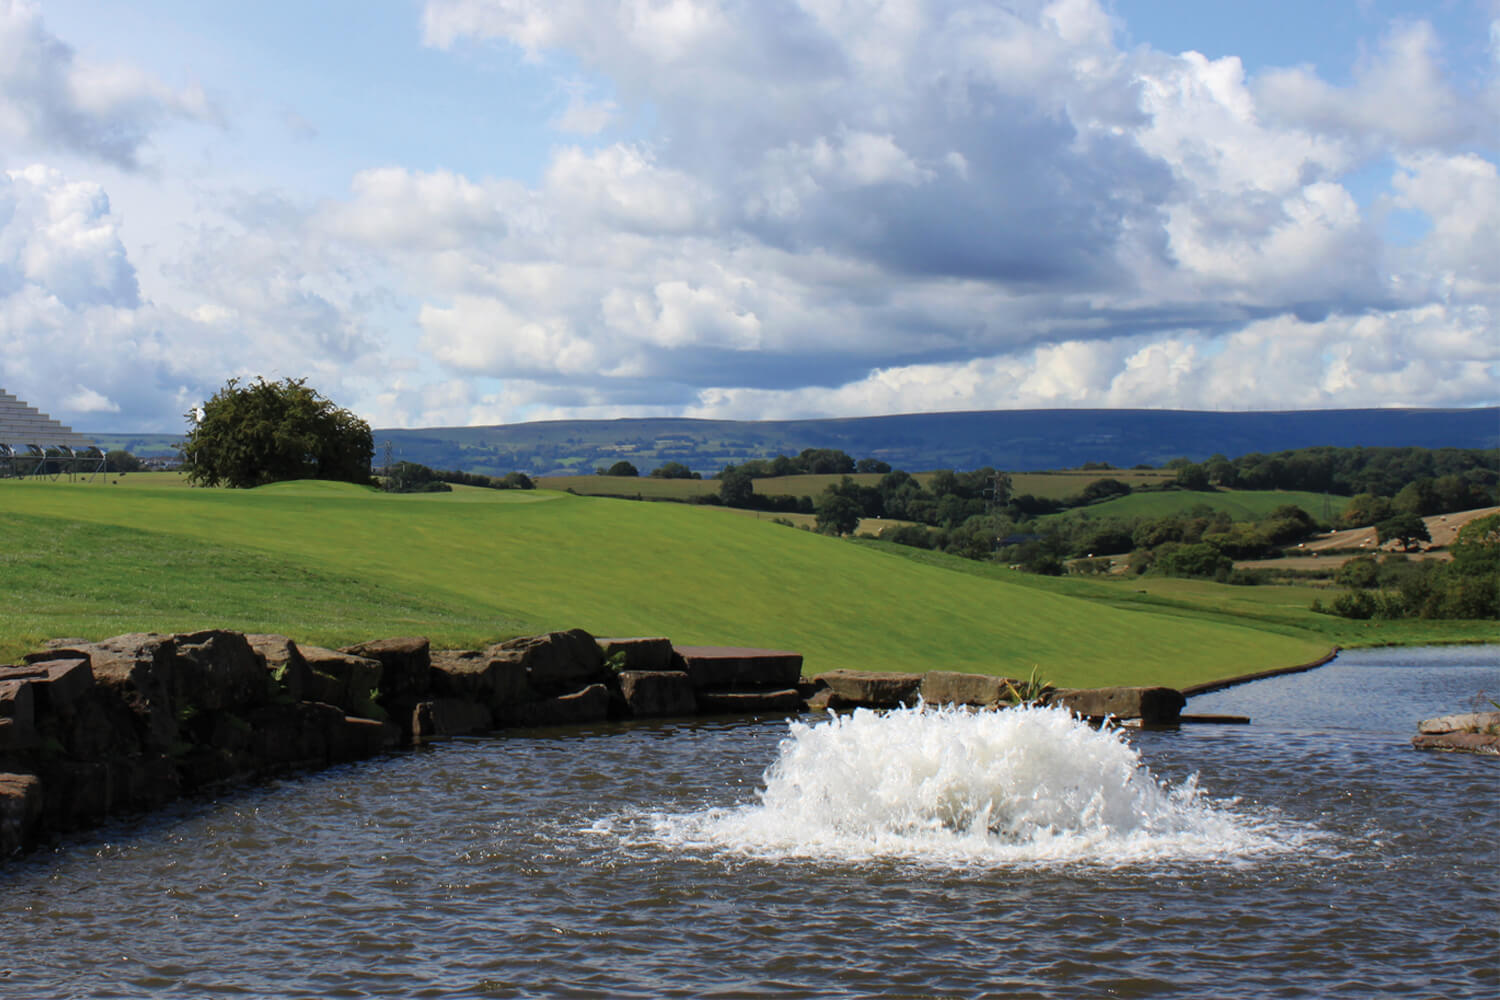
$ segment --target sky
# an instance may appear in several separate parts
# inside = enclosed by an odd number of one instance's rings
[[[1260,410],[1389,406],[1454,407],[1500,404],[1500,0],[1260,0],[360,0],[0,0],[0,387],[85,432],[173,432],[229,378],[299,378],[380,428],[639,416],[774,419],[976,409],[1114,407]]]

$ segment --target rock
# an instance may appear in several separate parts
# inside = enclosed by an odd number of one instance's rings
[[[931,705],[958,705],[990,707],[1013,701],[1006,678],[987,675],[942,671],[932,671],[922,675],[921,694],[924,701]]]
[[[346,715],[341,721],[330,726],[328,733],[328,755],[330,761],[336,763],[364,759],[378,754],[397,745],[400,739],[400,728],[387,722]]]
[[[302,701],[310,678],[310,669],[298,646],[289,637],[273,634],[247,634],[245,638],[249,645],[262,660],[265,670],[269,672],[275,689],[292,701]]]
[[[44,827],[54,830],[70,829],[96,822],[108,815],[112,803],[110,770],[106,762],[98,760],[83,761],[61,760],[47,763],[42,782]]]
[[[38,741],[35,723],[35,710],[33,684],[30,680],[0,680],[0,751],[18,751],[30,749],[36,746]]]
[[[86,696],[74,703],[72,714],[50,716],[43,721],[42,732],[56,737],[67,754],[80,759],[99,759],[116,756],[131,756],[143,752],[138,718],[124,703],[101,688],[95,687]]]
[[[174,704],[179,714],[188,711],[211,711],[243,708],[264,703],[270,693],[262,660],[242,633],[222,630],[209,630],[173,636],[177,660],[174,671]]]
[[[1500,731],[1500,711],[1492,712],[1467,713],[1450,715],[1421,721],[1418,726],[1419,733],[1431,735],[1459,732],[1490,733]]]
[[[518,658],[496,659],[480,651],[437,651],[431,655],[431,693],[440,697],[461,699],[484,705],[494,714],[535,698],[529,687],[525,664]]]
[[[0,774],[0,860],[27,849],[36,842],[43,811],[43,796],[40,778],[33,774],[6,774]]]
[[[175,644],[171,637],[150,633],[134,633],[114,637],[80,648],[89,659],[96,685],[102,696],[117,698],[131,711],[136,721],[137,733],[142,747],[149,752],[167,752],[173,748],[179,736],[172,697],[177,663]]]
[[[519,664],[525,670],[529,687],[541,697],[561,695],[606,679],[601,650],[592,635],[580,628],[568,631],[511,639],[490,647],[485,652],[491,659]]]
[[[1484,733],[1456,732],[1420,734],[1412,739],[1413,746],[1418,749],[1438,750],[1490,754],[1500,754],[1500,735]]]
[[[676,647],[674,660],[688,675],[695,689],[783,689],[797,686],[800,679],[803,658],[798,652],[728,647],[685,647]]]
[[[337,706],[347,715],[370,717],[376,710],[374,694],[381,681],[381,665],[379,661],[359,656],[318,647],[298,647],[309,669],[304,690],[304,699],[311,701],[318,701]]]
[[[441,698],[419,703],[414,707],[411,728],[413,745],[456,736],[478,734],[490,731],[493,727],[493,718],[487,706],[471,701],[454,698]]]
[[[619,675],[621,693],[631,715],[637,718],[690,716],[696,713],[697,706],[691,681],[685,672],[649,669],[622,671]]]
[[[698,690],[695,695],[699,712],[707,714],[798,713],[804,709],[804,703],[800,694],[794,687],[777,690],[745,691],[741,690]]]
[[[88,659],[33,660],[25,667],[0,667],[0,682],[11,680],[27,680],[31,682],[35,699],[35,711],[39,717],[73,714],[79,702],[92,690],[94,683],[93,673]]]
[[[1140,719],[1144,724],[1167,725],[1176,723],[1186,700],[1180,690],[1164,687],[1113,687],[1093,689],[1060,689],[1053,692],[1048,700],[1048,704],[1064,706],[1078,715],[1093,719],[1101,719],[1111,716],[1119,720]]]
[[[802,694],[808,711],[822,713],[831,710],[835,711],[849,707],[832,689],[825,687],[820,687],[810,694]],[[803,693],[799,689],[799,694]]]
[[[838,669],[818,675],[814,680],[825,685],[847,705],[882,708],[895,707],[902,704],[915,705],[922,690],[923,676],[915,673],[875,672]]]
[[[596,683],[574,693],[519,705],[512,708],[508,720],[524,726],[578,725],[600,722],[607,718],[611,698],[609,690],[603,683]]]
[[[604,660],[623,671],[673,671],[673,647],[670,639],[663,637],[623,637],[597,639]]]
[[[381,702],[394,704],[424,699],[430,690],[430,642],[424,637],[401,637],[377,640],[344,647],[341,652],[380,661],[382,668],[380,682]]]
[[[272,704],[253,710],[247,718],[251,728],[249,751],[265,771],[323,766],[329,762],[328,733],[341,729],[345,715],[342,710],[330,704],[313,702],[302,702],[294,704]]]

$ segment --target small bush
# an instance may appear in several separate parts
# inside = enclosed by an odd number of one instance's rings
[[[1333,601],[1330,609],[1331,613],[1346,618],[1358,620],[1367,620],[1374,616],[1376,608],[1375,598],[1366,591],[1348,591],[1337,596]]]

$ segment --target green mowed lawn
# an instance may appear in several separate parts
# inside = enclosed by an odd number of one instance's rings
[[[1182,684],[1307,661],[1327,650],[1319,635],[1269,631],[1209,614],[1114,605],[907,559],[904,555],[714,510],[675,504],[642,504],[541,492],[473,490],[399,496],[338,484],[294,483],[247,491],[184,489],[132,477],[127,485],[0,481],[0,516],[7,518],[8,549],[0,647],[8,656],[52,634],[97,637],[126,628],[172,631],[216,625],[274,631],[327,645],[416,631],[442,645],[469,646],[523,632],[579,626],[599,635],[664,634],[680,642],[798,649],[813,673],[832,668],[975,671],[1025,676],[1034,667],[1061,684],[1144,683]]]

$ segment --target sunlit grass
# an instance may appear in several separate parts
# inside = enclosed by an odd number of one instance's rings
[[[1025,676],[1035,664],[1059,684],[1188,683],[1313,659],[1328,647],[1316,634],[1266,630],[1189,608],[1121,606],[1030,586],[706,508],[582,498],[559,493],[482,490],[396,496],[339,484],[286,484],[250,491],[183,489],[174,485],[117,487],[0,481],[0,511],[12,536],[26,536],[7,568],[0,648],[10,654],[52,633],[96,637],[128,627],[171,631],[214,624],[278,631],[328,644],[417,631],[442,644],[472,644],[504,634],[578,626],[600,634],[665,634],[680,642],[781,647],[803,651],[809,673],[837,667],[920,670],[939,668]]]

